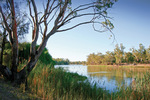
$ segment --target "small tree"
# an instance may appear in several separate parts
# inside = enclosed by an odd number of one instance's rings
[[[120,48],[117,43],[115,50],[114,48],[114,50],[116,61],[117,64],[119,64],[123,62],[124,58],[124,52],[125,46],[124,48],[123,44],[120,44]]]
[[[146,58],[149,64],[150,62],[150,45],[148,49],[146,49],[146,55],[147,57]]]
[[[32,39],[30,50],[30,54],[28,62],[20,72],[17,72],[18,60],[18,43],[17,26],[16,15],[14,3],[14,0],[6,0],[8,3],[10,8],[11,16],[12,27],[10,28],[7,21],[5,16],[4,15],[2,7],[0,5],[0,11],[6,29],[9,35],[10,45],[11,43],[12,49],[12,68],[11,72],[7,76],[12,78],[13,76],[13,80],[19,82],[17,83],[24,82],[26,78],[32,70],[45,47],[49,38],[54,34],[60,32],[62,32],[70,30],[78,26],[91,23],[93,26],[94,30],[101,32],[113,29],[113,24],[109,21],[110,17],[107,16],[107,10],[112,7],[112,5],[118,0],[93,0],[93,1],[82,4],[76,7],[71,7],[72,3],[71,0],[46,0],[46,5],[44,5],[44,7],[43,11],[38,11],[37,6],[37,2],[34,1],[36,0],[27,0],[29,8],[29,13],[33,24]],[[92,19],[82,22],[78,22],[74,25],[72,26],[67,24],[76,19],[81,18],[85,17],[83,16],[87,16]],[[36,48],[37,41],[41,32],[42,40],[42,41],[37,49]],[[98,24],[105,28],[103,29],[105,30],[98,30],[95,28],[95,24]],[[67,28],[63,28],[65,27],[62,27],[67,25],[69,27]],[[5,73],[10,72],[8,69]]]
[[[131,52],[127,52],[126,54],[125,52],[125,62],[128,63],[133,63],[134,61],[134,56]]]
[[[139,49],[137,50],[133,48],[132,49],[132,53],[135,57],[137,62],[140,63],[141,61],[141,63],[146,61],[146,51],[145,47],[141,44],[139,44]]]
[[[115,56],[113,52],[107,51],[104,57],[104,63],[109,65],[110,64],[116,63],[115,62]]]

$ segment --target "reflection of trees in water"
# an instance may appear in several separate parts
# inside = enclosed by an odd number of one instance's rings
[[[126,68],[128,67],[124,68],[126,67],[121,67],[105,66],[88,66],[87,68],[87,72],[91,74],[89,74],[91,78],[92,77],[98,77],[99,79],[103,79],[101,78],[106,77],[108,81],[109,82],[113,80],[115,80],[117,84],[117,85],[121,85],[125,80],[125,78],[135,78],[142,77],[145,72],[148,71],[150,72],[150,67],[144,68],[146,67],[141,67],[143,66],[136,68],[138,67],[134,67],[128,68],[130,67]]]

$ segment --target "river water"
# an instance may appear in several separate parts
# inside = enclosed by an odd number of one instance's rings
[[[77,74],[85,76],[89,79],[87,80],[90,81],[91,85],[95,84],[96,82],[97,86],[97,87],[101,87],[102,88],[110,91],[111,92],[117,91],[117,89],[123,85],[126,86],[130,86],[134,80],[137,74],[137,73],[141,73],[144,71],[140,72],[136,69],[136,70],[133,68],[120,68],[114,67],[98,66],[93,66],[77,65],[55,65],[55,68],[61,67],[65,69],[67,71],[74,73],[79,73]],[[142,67],[140,70],[141,71]],[[148,70],[150,70],[149,68]]]

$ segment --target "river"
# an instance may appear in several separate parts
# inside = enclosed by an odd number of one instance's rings
[[[126,86],[130,86],[136,77],[138,73],[139,74],[145,72],[146,70],[150,70],[150,68],[149,68],[145,70],[145,68],[144,67],[132,68],[133,67],[129,68],[123,68],[108,66],[93,66],[77,65],[55,65],[55,68],[61,67],[65,69],[67,71],[74,73],[79,73],[77,74],[85,76],[89,79],[87,80],[90,81],[91,85],[95,84],[96,82],[97,86],[97,87],[101,87],[102,88],[111,91],[109,92],[114,92],[118,90],[116,89],[119,89],[122,85]]]

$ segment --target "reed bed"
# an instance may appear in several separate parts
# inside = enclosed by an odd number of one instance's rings
[[[28,78],[28,88],[29,92],[36,95],[38,97],[36,98],[47,100],[148,100],[150,97],[150,74],[149,72],[142,74],[137,75],[131,85],[128,87],[123,86],[119,87],[117,91],[112,93],[101,88],[97,88],[96,84],[91,86],[91,83],[85,80],[88,78],[78,75],[77,73],[73,73],[67,72],[61,68],[54,69],[53,64],[45,65],[42,63],[38,62],[35,68],[30,74]]]

